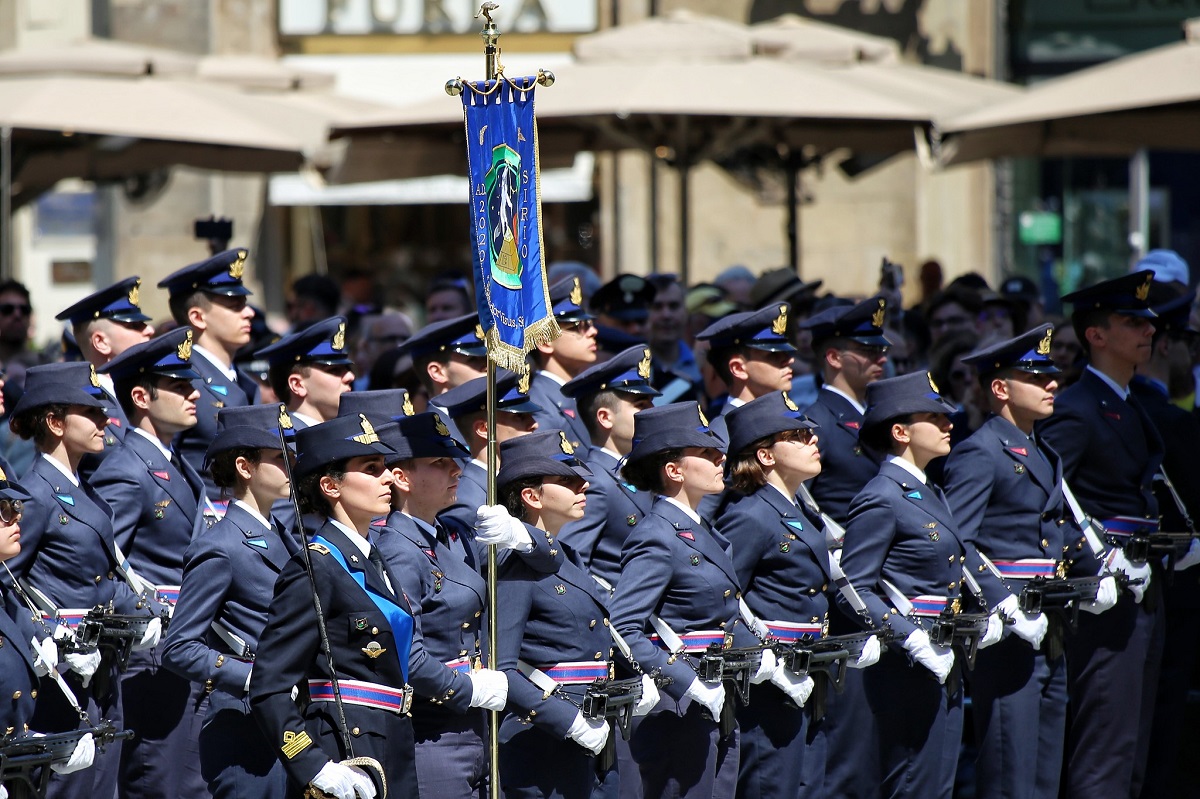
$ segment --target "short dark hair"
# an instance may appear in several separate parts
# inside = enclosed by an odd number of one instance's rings
[[[324,477],[328,476],[338,481],[345,480],[349,459],[342,459],[328,464],[316,472],[299,478],[295,487],[295,493],[302,513],[306,514],[313,513],[327,518],[332,510],[329,500],[320,489],[320,480]]]
[[[629,461],[622,467],[621,472],[625,479],[637,489],[655,494],[662,493],[665,487],[662,474],[662,468],[668,463],[680,460],[684,454],[684,448],[677,448],[654,453],[634,461]]]
[[[1086,337],[1086,330],[1091,327],[1099,327],[1108,329],[1111,323],[1111,316],[1114,312],[1109,309],[1098,308],[1076,309],[1071,316],[1071,323],[1081,348],[1085,355],[1090,355],[1090,345]]]
[[[620,398],[617,391],[609,389],[579,396],[576,401],[583,423],[593,441],[606,438],[606,432],[600,429],[596,416],[598,410],[603,409],[616,410]]]
[[[267,382],[280,402],[287,404],[292,397],[292,393],[288,385],[288,379],[291,374],[297,373],[306,378],[310,372],[305,372],[306,369],[311,370],[311,365],[292,362],[280,362],[269,366],[267,376]]]
[[[710,347],[706,354],[706,358],[720,379],[728,386],[732,384],[733,377],[729,368],[729,361],[734,355],[745,354],[745,348],[735,345],[717,347]]]
[[[189,324],[188,313],[191,308],[196,307],[206,310],[212,306],[212,300],[205,291],[196,290],[185,294],[173,294],[169,296],[168,306],[172,316],[176,323],[181,326]]]
[[[14,279],[8,279],[0,283],[0,294],[12,292],[22,294],[27,303],[31,303],[31,295],[27,287],[22,283]]]
[[[133,418],[138,410],[135,406],[131,396],[132,390],[137,387],[142,387],[148,391],[152,400],[158,397],[158,382],[161,376],[157,374],[146,374],[142,373],[114,381],[114,392],[119,405],[128,418]]]
[[[428,364],[435,362],[445,365],[449,363],[450,357],[450,352],[446,350],[439,350],[428,354],[413,358],[413,370],[416,374],[417,378],[431,395],[435,392],[435,387],[427,369]]]
[[[223,451],[217,454],[210,463],[210,474],[214,483],[223,490],[223,495],[228,494],[228,489],[237,488],[239,477],[236,470],[236,462],[239,457],[243,457],[252,464],[257,464],[261,462],[261,449],[248,447],[240,447]]]

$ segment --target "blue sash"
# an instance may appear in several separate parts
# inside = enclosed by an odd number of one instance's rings
[[[372,590],[366,585],[364,572],[350,569],[342,553],[334,544],[317,534],[311,540],[328,548],[331,554],[365,592],[388,620],[398,650],[397,654],[404,682],[407,683],[414,622],[411,615],[388,598]]]

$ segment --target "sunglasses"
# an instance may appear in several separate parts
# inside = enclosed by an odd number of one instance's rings
[[[19,312],[23,315],[28,316],[32,314],[32,308],[30,304],[0,303],[0,315],[9,316]]]
[[[778,442],[784,442],[789,441],[804,444],[810,444],[813,440],[815,433],[813,429],[809,428],[803,428],[805,429],[787,431],[780,434],[777,439]]]
[[[570,331],[583,335],[596,328],[593,320],[582,320],[571,322],[559,322],[560,331],[566,332]]]
[[[0,500],[0,522],[9,524],[17,520],[21,517],[23,510],[23,500],[9,500]]]

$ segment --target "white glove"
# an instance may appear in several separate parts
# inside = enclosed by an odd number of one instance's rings
[[[933,644],[924,630],[916,629],[904,640],[903,647],[915,661],[931,671],[940,683],[944,684],[953,666],[954,660],[954,653],[952,648]]]
[[[489,669],[481,669],[467,674],[472,684],[472,694],[469,707],[480,708],[495,711],[502,711],[506,706],[509,687],[507,675],[502,672]]]
[[[760,684],[771,679],[778,665],[777,657],[772,649],[765,647],[762,651],[762,656],[760,666],[751,679],[751,684]]]
[[[248,694],[249,693],[251,680],[253,675],[253,666],[247,674],[243,688],[243,693]]]
[[[696,676],[686,690],[684,696],[698,703],[709,711],[713,720],[719,720],[725,701],[725,689],[722,683],[711,684],[703,681]]]
[[[70,670],[80,675],[82,679],[82,686],[86,688],[101,664],[101,655],[98,649],[93,649],[89,651],[68,653],[63,657],[68,665]]]
[[[987,628],[979,641],[979,648],[982,649],[990,646],[998,642],[1002,639],[1004,631],[1004,621],[996,612],[989,615]]]
[[[66,763],[51,763],[51,769],[56,773],[65,775],[73,773],[92,766],[95,758],[95,743],[91,733],[87,733],[80,739],[70,757]]]
[[[7,788],[0,783],[0,799],[8,799],[9,796]]]
[[[661,694],[654,680],[648,675],[643,674],[641,677],[642,691],[642,696],[636,704],[632,714],[635,717],[643,716],[649,713],[659,702],[661,698]]]
[[[801,676],[793,673],[781,664],[775,671],[771,678],[771,683],[779,688],[799,707],[803,707],[814,689],[814,681],[809,675]]]
[[[495,545],[503,549],[512,549],[524,553],[530,552],[533,547],[532,539],[523,523],[512,517],[504,505],[485,505],[478,508],[476,520],[476,540],[486,545]]]
[[[1144,563],[1139,566],[1133,565],[1127,558],[1121,549],[1115,547],[1107,562],[1107,568],[1110,573],[1115,574],[1120,572],[1126,574],[1131,583],[1135,580],[1141,578],[1142,582],[1138,584],[1132,584],[1127,587],[1137,603],[1141,602],[1148,587],[1151,579],[1151,570],[1148,563]]]
[[[329,761],[309,783],[314,787],[339,799],[373,799],[376,794],[375,786],[367,774],[356,766],[349,766]]]
[[[150,621],[144,634],[141,640],[132,647],[132,651],[141,651],[154,648],[159,643],[162,633],[162,627],[160,618],[156,617]]]
[[[568,731],[566,736],[597,756],[603,751],[610,734],[610,726],[604,719],[586,719],[581,712],[578,712]]]
[[[39,677],[48,675],[58,664],[58,644],[53,638],[48,637],[39,642],[36,637],[31,640],[35,672]]]
[[[1110,574],[1099,581],[1095,600],[1080,602],[1080,609],[1097,615],[1115,607],[1118,601],[1118,591],[1115,579]]]
[[[1200,563],[1200,539],[1194,538],[1191,542],[1187,551],[1183,556],[1175,561],[1174,568],[1175,571],[1183,571],[1192,567]]]
[[[858,669],[862,669],[877,663],[881,655],[881,645],[878,636],[872,635],[867,639],[859,656],[856,660],[848,663],[848,667]]]
[[[1007,625],[1013,633],[1030,644],[1035,649],[1039,649],[1049,626],[1048,620],[1043,613],[1028,615],[1019,608],[1019,601],[1016,596],[1010,594],[996,608],[1000,615],[1004,617]]]

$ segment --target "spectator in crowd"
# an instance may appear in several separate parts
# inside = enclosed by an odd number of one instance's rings
[[[936,346],[940,340],[951,333],[964,332],[977,333],[977,319],[982,308],[982,303],[977,293],[959,288],[949,288],[934,297],[930,302],[927,317],[932,346]]]
[[[647,333],[655,367],[672,379],[678,379],[690,384],[689,395],[701,382],[701,375],[694,354],[683,339],[687,317],[683,286],[677,276],[669,274],[657,274],[649,276],[648,281],[655,291],[649,314]],[[664,391],[664,385],[655,385],[666,396],[671,396],[671,392]]]
[[[943,270],[941,264],[936,260],[930,259],[921,264],[918,273],[918,282],[921,292],[921,298],[918,304],[914,309],[926,315],[928,314],[928,307],[933,298],[943,290]]]
[[[1048,317],[1048,321],[1054,325],[1050,356],[1061,373],[1057,380],[1059,392],[1079,379],[1083,367],[1083,351],[1073,326],[1060,316]]]
[[[590,309],[595,315],[601,338],[607,329],[630,338],[629,346],[645,340],[647,322],[655,293],[653,286],[643,277],[623,273],[602,286],[591,296]]]
[[[426,325],[463,316],[475,310],[470,282],[459,273],[447,273],[436,278],[429,287],[425,301]]]
[[[32,313],[31,297],[27,288],[20,282],[11,279],[0,283],[0,360],[6,364],[10,406],[18,396],[11,392],[24,386],[24,369],[44,361],[40,354],[32,349],[31,333]]]
[[[1014,338],[1019,324],[1024,324],[1024,317],[1019,318],[1013,304],[1002,295],[994,292],[987,292],[981,295],[982,307],[977,318],[976,326],[979,332],[981,343],[986,346],[996,342]]]
[[[600,278],[592,268],[581,262],[575,261],[559,261],[549,265],[547,269],[547,285],[553,285],[565,279],[570,277],[579,279],[585,303],[600,289],[602,282]]]
[[[714,285],[723,291],[726,298],[738,306],[740,310],[751,310],[751,293],[757,279],[749,269],[742,265],[733,265],[720,272],[713,281]]]
[[[696,334],[724,316],[739,310],[739,304],[729,299],[721,288],[713,284],[701,283],[692,287],[687,291],[685,302],[688,313],[688,319],[686,329],[686,343],[694,349]]]
[[[1005,279],[1000,286],[1000,294],[1014,306],[1015,312],[1014,326],[1019,330],[1031,329],[1047,322],[1045,304],[1040,291],[1034,281],[1025,276],[1017,275]]]
[[[354,382],[354,390],[365,390],[372,377],[372,371],[377,360],[386,352],[400,346],[412,336],[414,331],[414,324],[408,315],[398,311],[385,311],[377,314],[369,314],[363,317],[359,327],[359,333],[354,349],[355,373],[360,376]]]
[[[317,322],[335,315],[341,302],[341,290],[337,282],[331,277],[314,273],[302,276],[292,283],[291,298],[287,305],[287,317],[293,332],[301,330]]]

